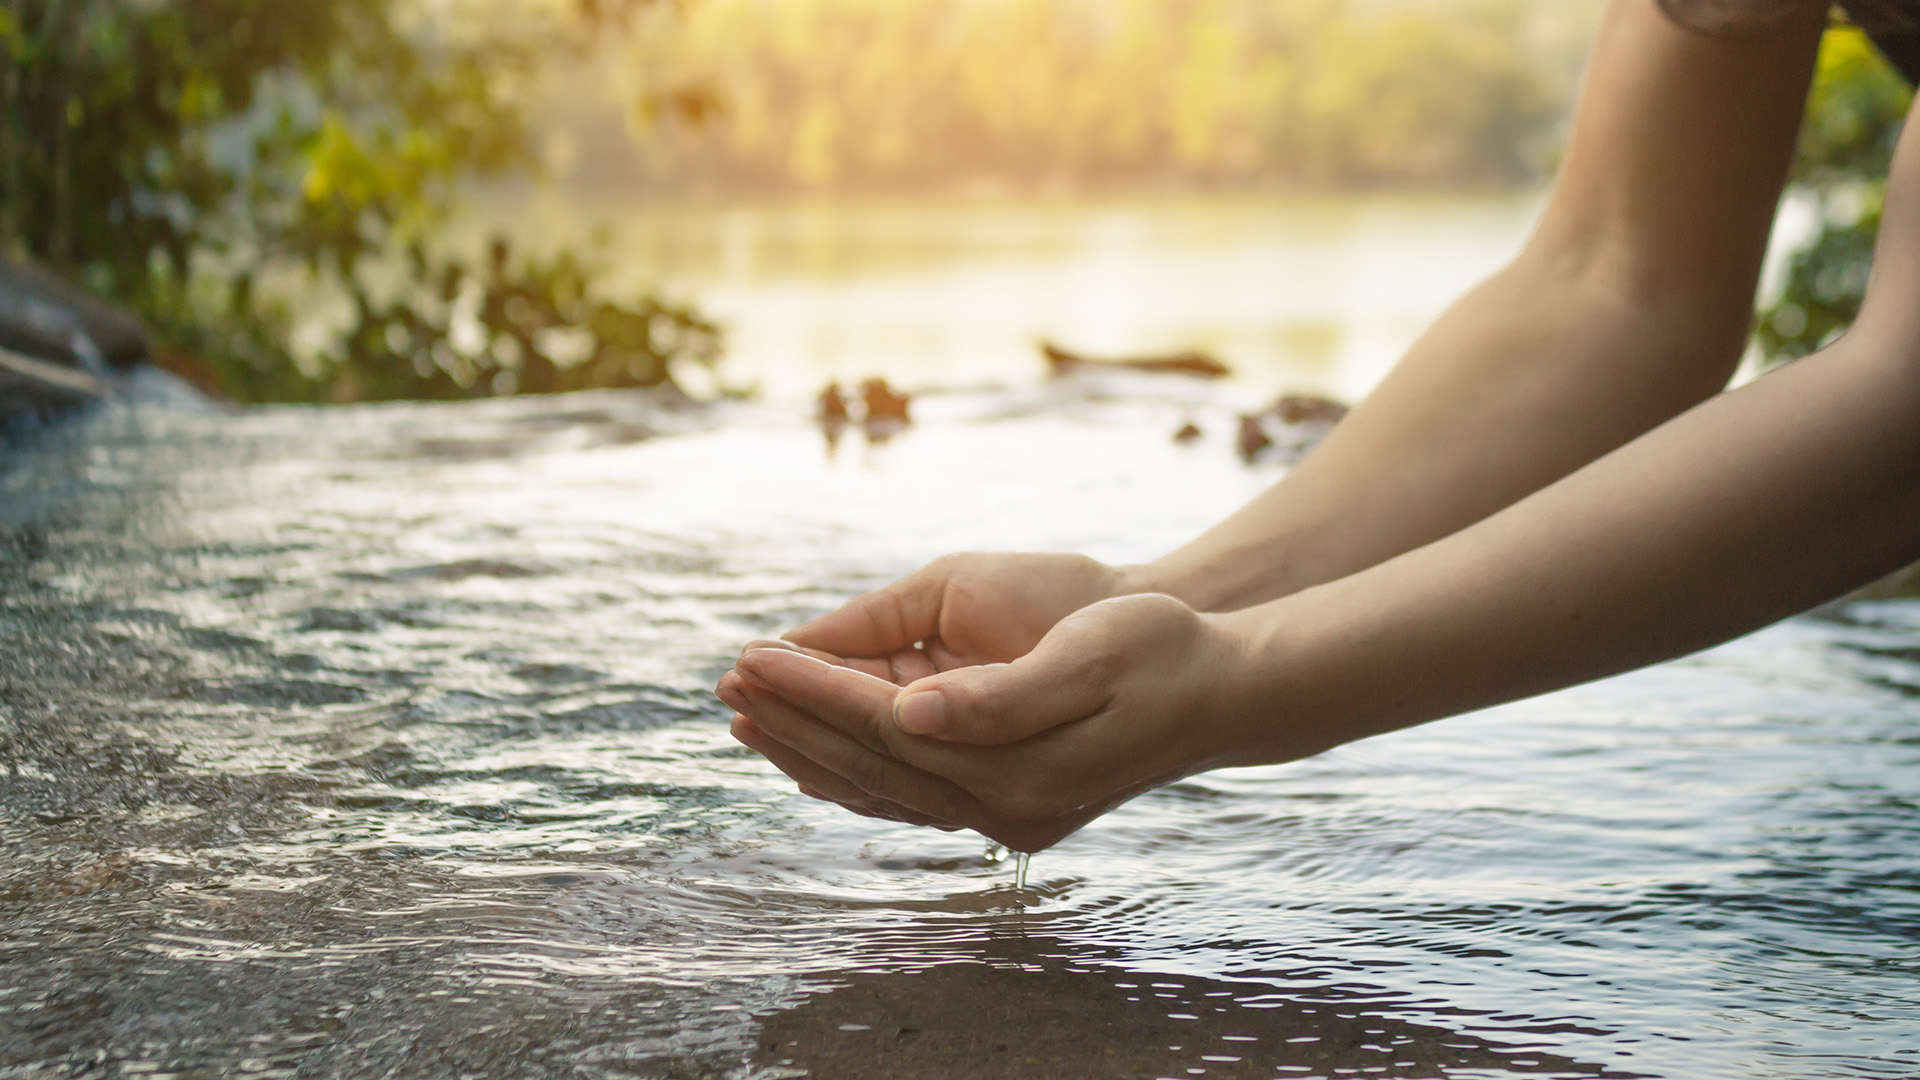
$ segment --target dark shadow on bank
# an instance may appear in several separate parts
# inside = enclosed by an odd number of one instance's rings
[[[1640,1075],[1533,1049],[1522,1039],[1559,1034],[1606,1036],[1609,1032],[1556,1018],[1535,1023],[1503,1013],[1498,1026],[1516,1040],[1504,1044],[1467,1030],[1481,1014],[1425,1002],[1418,1007],[1422,1022],[1398,1018],[1387,989],[1351,984],[1292,989],[1280,984],[1131,971],[1106,960],[1086,959],[1084,947],[1025,936],[997,936],[983,943],[978,958],[906,972],[848,972],[832,988],[764,1021],[754,1052],[754,1064],[827,1080],[1048,1080],[1068,1077],[1113,1080],[1203,1075],[1208,1079],[1354,1076],[1408,1078],[1445,1077],[1468,1069],[1519,1076],[1622,1078]],[[1459,1015],[1459,1028],[1423,1021]]]

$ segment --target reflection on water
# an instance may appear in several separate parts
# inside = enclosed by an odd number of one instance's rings
[[[1107,1077],[1435,1076],[1894,1077],[1920,1073],[1920,606],[1857,606],[1846,621],[1797,620],[1691,661],[1340,750],[1292,767],[1210,774],[1140,798],[1034,861],[1026,887],[975,838],[890,826],[814,804],[725,735],[725,710],[706,693],[738,647],[952,547],[1055,547],[1132,560],[1161,552],[1273,479],[1233,458],[1229,390],[1187,387],[1177,399],[1068,382],[1037,389],[923,395],[914,426],[883,445],[850,438],[829,458],[800,406],[732,404],[676,413],[629,394],[432,406],[98,415],[0,453],[0,1076]],[[1189,417],[1207,433],[1189,446],[1168,437]]]
[[[1203,347],[1234,366],[1240,407],[1256,409],[1287,389],[1323,393],[1350,400],[1366,392],[1432,318],[1471,284],[1513,256],[1539,205],[1536,196],[1197,197],[1188,193],[1159,200],[847,203],[585,208],[556,196],[532,208],[516,205],[498,215],[536,240],[583,231],[595,219],[617,222],[616,260],[634,284],[651,283],[694,298],[730,328],[725,378],[790,398],[812,393],[826,382],[882,374],[909,388],[951,383],[1031,383],[1043,369],[1036,347],[1044,339],[1096,354],[1125,355]]]

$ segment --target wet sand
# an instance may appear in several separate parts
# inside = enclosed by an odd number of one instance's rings
[[[1368,1010],[1365,1004],[1277,999],[1273,986],[1075,966],[1056,961],[996,960],[940,966],[908,974],[856,974],[842,986],[767,1019],[760,1035],[756,1063],[793,1068],[820,1080],[1069,1080],[1126,1080],[1205,1075],[1209,1080],[1354,1075],[1405,1078],[1440,1077],[1471,1068],[1516,1076],[1615,1077],[1638,1076],[1516,1045],[1499,1045],[1462,1030],[1412,1023]]]

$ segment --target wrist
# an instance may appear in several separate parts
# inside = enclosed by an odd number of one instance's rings
[[[1316,589],[1287,598],[1228,613],[1205,616],[1219,641],[1214,652],[1223,657],[1218,699],[1212,704],[1226,731],[1221,748],[1227,766],[1275,765],[1308,757],[1376,732],[1367,719],[1375,714],[1368,692],[1379,680],[1348,678],[1353,650],[1340,647],[1347,635],[1325,618]]]
[[[1137,591],[1162,593],[1177,598],[1198,612],[1224,613],[1236,611],[1286,595],[1304,586],[1295,582],[1291,560],[1277,544],[1268,541],[1255,550],[1238,550],[1222,554],[1204,555],[1179,550],[1151,563],[1137,564],[1120,568]]]
[[[1236,599],[1245,592],[1243,584],[1232,580],[1224,568],[1208,565],[1192,565],[1170,556],[1160,560],[1120,567],[1121,577],[1129,593],[1157,593],[1174,597],[1197,612],[1224,612],[1245,606]]]
[[[1122,596],[1155,593],[1170,595],[1185,602],[1185,598],[1178,595],[1165,586],[1153,563],[1138,563],[1112,567],[1109,598]]]

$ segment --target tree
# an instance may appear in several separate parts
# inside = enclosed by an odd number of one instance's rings
[[[518,257],[499,240],[485,253],[456,253],[436,243],[462,184],[534,171],[521,99],[541,59],[625,22],[654,0],[175,0],[0,0],[0,253],[36,261],[141,314],[165,348],[196,354],[223,391],[245,400],[298,400],[464,396],[666,382],[674,358],[714,359],[720,331],[692,310],[647,297],[617,300],[600,295],[591,259],[572,251],[545,258]],[[308,352],[296,351],[294,306],[329,297],[346,315],[334,332]],[[666,106],[696,113],[705,101],[692,90],[662,96]]]
[[[1759,314],[1754,341],[1769,362],[1786,362],[1804,356],[1833,341],[1853,323],[1863,298],[1883,205],[1887,171],[1913,92],[1860,31],[1849,27],[1832,28],[1823,39],[1791,180],[1814,201],[1818,223],[1816,234],[1791,254],[1786,284],[1781,297]]]

